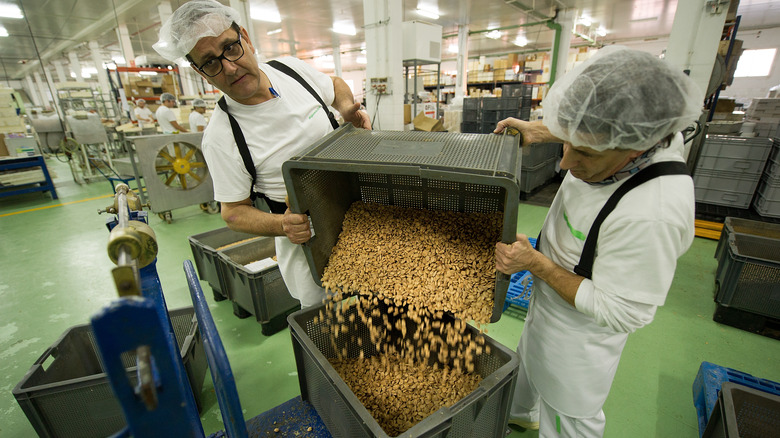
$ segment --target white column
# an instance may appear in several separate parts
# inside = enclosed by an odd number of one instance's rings
[[[193,77],[194,73],[189,66],[181,66],[179,67],[183,90],[184,95],[190,96],[197,95],[198,93],[193,81]]]
[[[54,60],[52,62],[56,70],[59,82],[66,82],[70,80],[70,79],[66,74],[61,60]]]
[[[559,12],[556,21],[561,27],[561,30],[559,38],[559,49],[557,55],[557,59],[551,59],[551,62],[554,62],[556,66],[556,78],[549,78],[553,82],[562,76],[566,72],[568,63],[569,51],[571,45],[572,33],[576,20],[577,10],[575,9],[569,9]]]
[[[333,57],[335,73],[334,73],[336,77],[341,77],[342,73],[341,57],[340,48],[340,43],[339,38],[334,32],[333,37]]]
[[[165,23],[172,14],[173,12],[170,2],[165,0],[161,0],[158,6],[158,13],[160,17],[160,22]]]
[[[375,119],[374,128],[384,130],[403,130],[403,98],[404,90],[402,48],[402,2],[391,0],[363,0],[364,10],[365,36],[367,55],[366,78],[366,103],[369,115]],[[369,86],[371,78],[388,77],[389,85],[389,94],[379,96],[372,93]],[[379,99],[378,111],[376,111],[377,105],[377,99]]]
[[[41,106],[45,108],[50,105],[50,101],[49,96],[50,94],[47,89],[46,84],[42,79],[40,73],[34,70],[33,75],[36,84],[39,91]]]
[[[27,75],[24,79],[24,84],[27,92],[31,99],[34,106],[38,107],[42,107],[42,101],[39,95],[39,92],[34,85],[31,76]]]
[[[666,51],[665,60],[671,64],[683,70],[690,70],[690,75],[700,88],[703,96],[707,89],[715,60],[728,8],[723,6],[719,11],[714,11],[706,6],[706,0],[678,1],[672,29]]]
[[[48,68],[44,68],[47,89],[50,90],[51,95],[55,109],[59,107],[59,101],[56,88],[51,74]]]
[[[120,44],[121,51],[127,65],[131,67],[135,67],[135,56],[130,37],[126,24],[119,24],[117,30],[118,40]]]
[[[71,70],[75,75],[74,81],[83,81],[81,70],[81,65],[77,55],[75,52],[70,52],[68,55]]]
[[[457,66],[457,70],[454,101],[460,102],[462,98],[467,96],[468,77],[468,25],[458,25],[458,43]]]
[[[260,41],[256,35],[255,28],[252,22],[249,9],[250,7],[249,2],[245,0],[230,0],[229,6],[233,8],[239,12],[241,23],[246,29],[249,35],[249,37],[257,52],[260,46]]]
[[[103,57],[100,52],[100,47],[96,41],[89,41],[89,51],[92,56],[92,60],[98,72],[97,76],[100,87],[100,94],[102,94],[104,100],[111,100],[111,87],[108,83],[108,74],[103,66]],[[102,114],[103,117],[108,117],[108,114]]]

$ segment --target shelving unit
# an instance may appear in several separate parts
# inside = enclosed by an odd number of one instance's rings
[[[421,79],[421,71],[417,68],[428,65],[436,65],[436,85],[431,89],[436,89],[437,100],[436,101],[436,116],[438,117],[439,113],[440,91],[438,91],[442,88],[441,81],[441,63],[433,63],[429,61],[424,61],[416,59],[403,60],[405,84],[405,100],[404,103],[410,103],[409,100],[411,100],[412,107],[412,117],[416,116],[417,102],[418,98],[417,89],[417,81]],[[414,75],[413,92],[411,95],[411,99],[406,98],[410,94],[408,88],[409,68],[412,67]]]
[[[63,114],[69,114],[73,112],[83,111],[88,112],[95,111],[103,119],[117,120],[120,113],[118,107],[111,99],[107,100],[99,93],[92,89],[88,83],[78,82],[66,82],[56,84],[58,98]]]
[[[36,156],[18,157],[8,157],[0,158],[0,197],[4,197],[26,193],[41,191],[49,191],[53,199],[58,199],[56,191],[42,155],[34,155]],[[24,171],[21,169],[31,169],[36,167],[40,168],[40,173],[32,170]],[[39,177],[42,173],[43,178]]]

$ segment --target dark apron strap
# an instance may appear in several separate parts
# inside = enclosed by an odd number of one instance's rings
[[[622,197],[631,190],[640,185],[652,179],[666,175],[689,175],[688,169],[686,164],[681,162],[660,162],[649,165],[631,177],[624,183],[612,194],[596,217],[590,229],[578,264],[574,269],[574,273],[589,279],[591,279],[596,250],[596,246],[601,226],[605,219],[615,208]],[[539,240],[536,241],[538,246]]]
[[[332,112],[328,108],[328,107],[321,98],[315,91],[297,72],[287,65],[275,60],[267,62],[267,64],[293,78],[307,90],[317,101],[320,104],[327,115],[330,122],[334,130],[338,128],[339,125]]]
[[[250,188],[250,198],[253,203],[259,197],[265,200],[269,207],[272,213],[279,214],[284,214],[287,208],[285,203],[274,201],[269,198],[263,193],[259,193],[255,191],[256,175],[256,170],[243,133],[236,119],[229,113],[225,97],[224,96],[218,100],[219,107],[227,114],[235,140],[243,162],[246,169],[252,178],[252,182]]]

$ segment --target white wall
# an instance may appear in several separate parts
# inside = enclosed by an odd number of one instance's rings
[[[743,41],[743,49],[755,49],[778,48],[778,52],[775,56],[774,63],[770,71],[770,75],[766,77],[735,78],[732,85],[721,91],[720,96],[743,100],[744,99],[766,97],[769,88],[780,84],[780,28],[773,28],[759,31],[738,31],[737,38]]]

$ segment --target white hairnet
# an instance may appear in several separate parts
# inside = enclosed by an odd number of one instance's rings
[[[685,74],[649,53],[633,50],[620,46],[610,46],[600,50],[593,56],[554,83],[542,104],[544,111],[543,123],[553,135],[576,146],[584,146],[600,151],[616,148],[638,150],[646,150],[668,135],[678,132],[700,117],[703,96],[694,82]]]
[[[160,97],[160,101],[161,103],[167,101],[174,101],[175,103],[176,99],[175,96],[173,94],[165,92],[166,93],[162,93]]]
[[[240,24],[240,15],[235,9],[225,6],[214,0],[193,0],[186,3],[176,10],[166,22],[161,27],[158,41],[152,46],[161,56],[171,61],[186,65],[186,56],[201,38],[220,35],[231,26],[233,22]]]
[[[205,108],[206,106],[206,104],[204,100],[199,98],[197,98],[193,100],[192,106],[195,107],[200,107]]]

